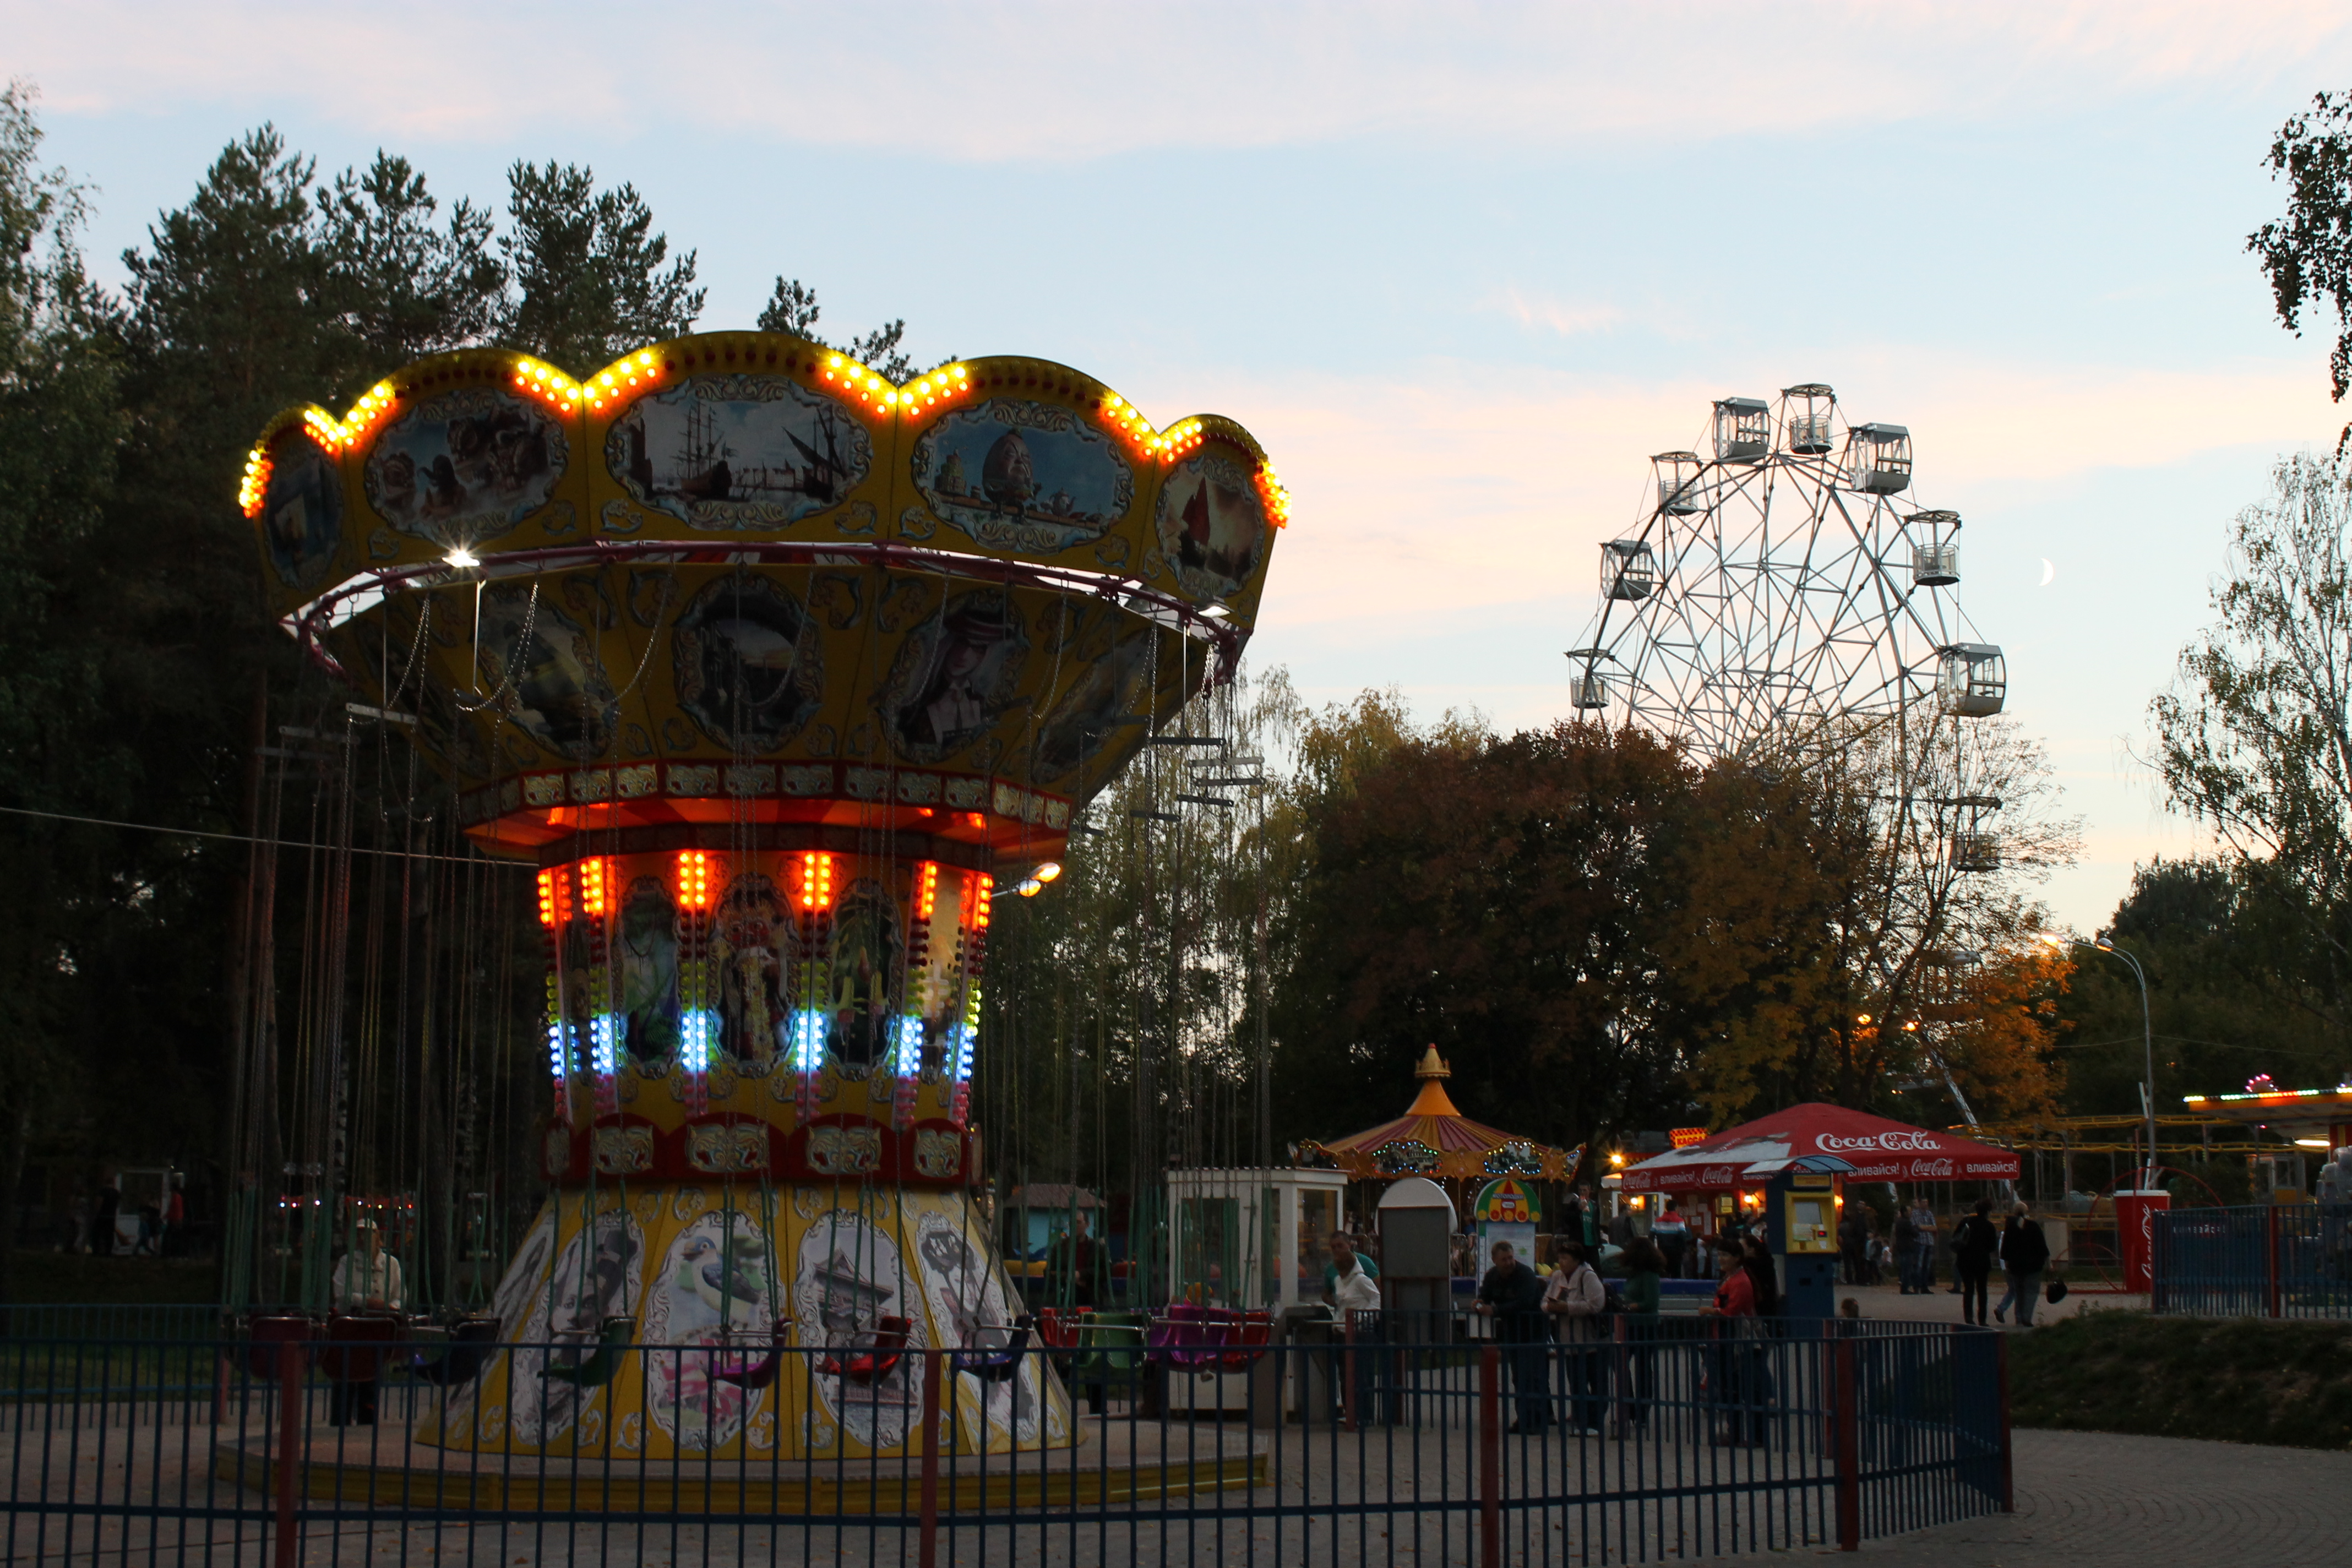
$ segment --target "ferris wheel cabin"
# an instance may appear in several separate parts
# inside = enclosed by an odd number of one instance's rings
[[[1601,546],[1601,588],[1604,598],[1614,601],[1639,601],[1648,597],[1655,584],[1657,574],[1657,560],[1650,543],[1640,540],[1605,541]]]
[[[1734,397],[1717,401],[1714,405],[1714,449],[1718,461],[1753,463],[1768,456],[1770,448],[1770,421],[1769,405],[1759,398]]]
[[[1783,390],[1784,413],[1783,430],[1786,450],[1799,456],[1818,456],[1832,451],[1832,420],[1835,405],[1834,390],[1823,384],[1804,384]]]
[[[1846,458],[1847,483],[1853,489],[1869,494],[1892,495],[1909,487],[1912,470],[1912,446],[1906,426],[1873,423],[1855,427],[1849,433]]]
[[[1941,649],[1938,693],[1944,712],[1963,717],[1986,717],[1999,714],[2004,706],[2006,687],[2005,660],[2000,647],[1992,645],[1956,644]]]
[[[1670,516],[1688,516],[1704,510],[1705,502],[1699,482],[1704,465],[1696,454],[1684,450],[1656,454],[1652,459],[1656,479],[1659,512]]]
[[[1956,541],[1952,538],[1961,525],[1958,513],[1948,510],[1930,510],[1915,513],[1907,520],[1915,533],[1913,579],[1916,586],[1938,587],[1955,585],[1960,581]]]

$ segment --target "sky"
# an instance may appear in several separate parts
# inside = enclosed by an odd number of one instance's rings
[[[333,171],[389,147],[424,168],[437,193],[499,205],[513,161],[560,159],[635,184],[709,288],[704,326],[750,326],[779,274],[814,285],[835,336],[903,316],[915,356],[1034,353],[1087,370],[1164,424],[1195,411],[1235,417],[1266,445],[1294,498],[1251,651],[1320,702],[1394,685],[1424,714],[1473,706],[1507,730],[1569,713],[1569,649],[1595,610],[1598,546],[1634,519],[1654,452],[1695,443],[1713,399],[1827,381],[1849,419],[1906,424],[1916,444],[1916,500],[1963,514],[1961,605],[2009,659],[2011,713],[2045,743],[2084,847],[2042,891],[2063,923],[2105,925],[2137,863],[2200,847],[2148,770],[2147,706],[2210,614],[2229,524],[2284,453],[2330,447],[2351,412],[2328,401],[2325,339],[2284,331],[2244,237],[2284,204],[2263,163],[2276,128],[2322,89],[2352,89],[2352,4],[1995,5],[1083,5],[322,6],[0,3],[0,71],[38,88],[49,156],[94,187],[90,247],[110,277],[158,211],[182,203],[225,142],[266,120]]]

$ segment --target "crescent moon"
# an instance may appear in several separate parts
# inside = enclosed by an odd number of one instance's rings
[[[2054,580],[2054,565],[2050,558],[2042,558],[2042,574],[2039,585],[2047,586]]]

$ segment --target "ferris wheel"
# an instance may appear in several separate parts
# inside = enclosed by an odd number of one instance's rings
[[[1714,403],[1703,453],[1687,449],[1659,453],[1633,529],[1601,546],[1601,607],[1582,647],[1571,650],[1574,707],[1594,717],[1609,712],[1685,742],[1702,761],[1729,761],[1803,743],[1848,720],[1984,717],[2000,712],[2006,695],[2005,662],[2000,648],[1982,641],[1958,605],[1959,515],[1911,504],[1913,449],[1906,427],[1881,423],[1847,425],[1828,385],[1807,383],[1784,389],[1776,403],[1734,396]]]

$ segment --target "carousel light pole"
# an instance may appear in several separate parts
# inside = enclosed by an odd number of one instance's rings
[[[2063,939],[2045,933],[2042,940],[2061,952],[2073,946],[2087,946],[2119,958],[2131,969],[2138,984],[2143,1008],[2144,1057],[2143,1108],[2146,1120],[2147,1156],[2141,1184],[2143,1190],[2153,1190],[2158,1170],[2152,1037],[2152,1017],[2144,968],[2137,959],[2104,937],[2088,941],[2078,938]]]

